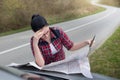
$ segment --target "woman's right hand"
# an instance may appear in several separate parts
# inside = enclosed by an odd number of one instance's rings
[[[40,30],[38,30],[35,34],[34,32],[33,38],[34,36],[33,40],[37,43],[38,43],[39,39],[43,36],[44,32]]]

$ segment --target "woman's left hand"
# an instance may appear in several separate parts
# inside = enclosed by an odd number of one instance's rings
[[[95,40],[94,39],[90,39],[85,42],[91,47],[95,42]]]

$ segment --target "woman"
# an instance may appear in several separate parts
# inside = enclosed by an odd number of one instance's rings
[[[35,61],[38,66],[43,67],[43,66],[48,64],[52,62],[54,62],[65,59],[65,53],[63,49],[63,45],[68,50],[72,51],[77,50],[85,46],[90,44],[91,42],[91,40],[87,40],[82,42],[74,43],[72,42],[66,34],[61,28],[53,27],[48,27],[48,24],[44,17],[43,17],[39,15],[33,15],[32,17],[31,24],[32,30],[35,32],[31,39],[31,47],[33,54],[35,58]]]

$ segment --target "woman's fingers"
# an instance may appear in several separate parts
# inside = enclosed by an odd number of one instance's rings
[[[89,46],[91,47],[94,42],[95,44],[95,37],[94,35],[93,40],[92,38]]]
[[[43,35],[44,32],[42,31],[37,31],[34,35],[35,38],[39,40]]]
[[[95,42],[94,38],[92,39],[86,40],[86,43],[91,47]]]

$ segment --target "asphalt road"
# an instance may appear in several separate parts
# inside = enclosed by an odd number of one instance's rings
[[[82,18],[69,21],[56,24],[52,25],[50,25],[50,27],[53,26],[62,27],[65,32],[67,33],[71,40],[75,41],[73,42],[81,41],[92,38],[95,34],[96,36],[96,42],[92,49],[94,50],[100,46],[116,29],[120,23],[120,18],[118,18],[120,15],[120,8],[111,7],[107,6],[102,6],[106,8],[106,10],[102,12],[89,16]],[[34,33],[30,30],[28,31],[22,32],[11,35],[6,36],[2,37],[0,37],[0,63],[1,65],[5,65],[9,64],[13,62],[18,63],[26,63],[31,61],[34,60],[29,43],[30,41],[30,39],[33,34]],[[67,51],[66,51],[66,53],[71,53]]]

